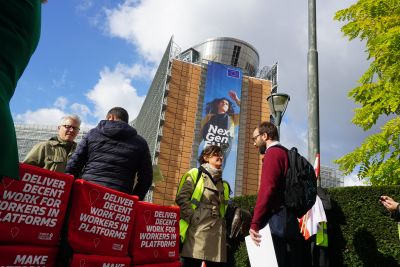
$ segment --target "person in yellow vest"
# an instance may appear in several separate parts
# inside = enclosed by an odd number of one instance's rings
[[[180,232],[183,245],[181,255],[183,263],[182,267],[201,266],[203,260],[207,267],[220,266],[224,266],[227,259],[226,228],[225,214],[228,203],[230,191],[228,183],[222,180],[223,151],[219,146],[211,145],[204,149],[199,157],[200,167],[189,170],[182,178],[177,192],[176,201],[181,210]]]

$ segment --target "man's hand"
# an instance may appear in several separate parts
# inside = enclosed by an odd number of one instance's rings
[[[398,202],[394,201],[391,197],[385,196],[381,196],[380,199],[381,204],[390,212],[394,212],[399,204]]]
[[[252,229],[250,229],[249,232],[251,238],[255,244],[256,246],[260,246],[261,240],[261,236],[258,231],[256,231]]]

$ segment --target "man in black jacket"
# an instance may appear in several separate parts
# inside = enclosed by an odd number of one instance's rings
[[[70,173],[76,177],[81,177],[86,180],[103,186],[129,194],[137,195],[142,201],[152,183],[153,178],[151,157],[148,145],[144,138],[138,135],[136,130],[128,124],[129,115],[125,109],[118,107],[114,107],[107,113],[106,120],[100,121],[97,127],[89,131],[79,144],[75,152],[67,163],[66,173]],[[135,179],[137,179],[135,187]]]

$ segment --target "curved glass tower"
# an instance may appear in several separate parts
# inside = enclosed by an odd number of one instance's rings
[[[229,37],[219,37],[217,38],[211,38],[199,44],[192,47],[195,50],[199,52],[200,58],[232,66],[241,68],[244,75],[246,75],[254,77],[259,67],[259,55],[256,49],[250,44],[244,41],[237,39]]]

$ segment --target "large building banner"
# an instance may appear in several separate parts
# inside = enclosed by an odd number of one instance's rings
[[[224,152],[223,174],[223,178],[228,181],[233,190],[235,185],[237,149],[239,125],[240,104],[240,100],[242,81],[242,73],[241,69],[209,61],[204,96],[204,102],[202,114],[201,131],[202,141],[200,144],[199,155],[203,149],[209,145],[217,145],[221,147]]]

